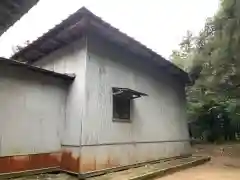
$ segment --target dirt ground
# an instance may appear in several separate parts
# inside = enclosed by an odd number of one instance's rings
[[[194,145],[193,150],[195,155],[203,155],[212,157],[211,161],[205,164],[178,172],[161,178],[157,178],[154,180],[189,180],[187,179],[196,180],[240,180],[240,144],[233,144],[217,145]],[[52,174],[43,174],[45,175],[40,175],[15,179],[16,180],[36,180],[34,179],[43,180],[77,180],[77,178],[69,176],[65,174],[58,174],[56,175]]]
[[[240,180],[240,144],[227,144],[223,145],[199,145],[194,147],[195,154],[205,155],[210,156],[212,157],[211,161],[203,165],[181,171],[161,178],[157,178],[156,180],[183,180],[187,179],[196,180]]]

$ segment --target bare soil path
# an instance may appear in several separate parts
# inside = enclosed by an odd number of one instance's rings
[[[240,144],[226,144],[224,145],[199,145],[194,147],[195,153],[198,154],[203,155],[207,155],[212,157],[211,161],[203,165],[181,171],[161,178],[156,178],[156,180],[189,180],[187,179],[196,180],[240,180]]]

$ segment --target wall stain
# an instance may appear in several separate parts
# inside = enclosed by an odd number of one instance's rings
[[[96,170],[96,159],[94,158],[88,159],[84,158],[84,160],[81,160],[80,165],[81,163],[80,168],[80,172],[90,172]]]
[[[10,157],[10,163],[11,169],[10,167],[11,172],[25,171],[26,170],[30,169],[30,160],[29,155],[24,155],[26,156],[16,156]]]
[[[11,172],[10,169],[11,165],[10,167],[10,157],[0,157],[0,173],[4,173]]]
[[[59,167],[60,163],[61,155],[61,153],[43,153],[41,154],[36,154],[24,155],[10,156],[0,157],[0,173],[7,173],[23,171],[40,169],[45,168],[55,167]]]
[[[68,151],[63,151],[62,154],[61,162],[60,164],[60,168],[63,170],[74,172],[78,172],[79,170],[79,166],[80,158],[78,157],[73,157],[72,152]]]
[[[97,158],[93,157],[91,158],[87,158],[89,159],[83,158],[85,159],[80,162],[81,166],[80,167],[80,171],[81,173],[85,173],[98,170],[103,170],[108,168],[112,168],[116,167],[121,166],[117,160],[110,157],[107,158],[106,161],[99,161],[95,159]]]

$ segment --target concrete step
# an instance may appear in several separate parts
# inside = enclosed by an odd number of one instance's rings
[[[171,160],[169,161],[161,162],[153,164],[148,164],[144,166],[130,169],[122,171],[111,173],[96,177],[88,178],[88,180],[143,180],[150,179],[163,176],[168,174],[188,168],[202,164],[210,160],[210,157],[194,156],[184,158]]]

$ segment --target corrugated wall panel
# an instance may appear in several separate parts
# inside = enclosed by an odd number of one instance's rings
[[[185,103],[180,97],[183,90],[179,89],[179,96],[178,93],[178,89],[167,85],[156,80],[147,75],[124,66],[106,58],[90,54],[87,66],[87,77],[86,118],[83,124],[82,144],[112,143],[117,142],[146,141],[187,140],[188,136],[187,125],[185,113]],[[149,96],[139,98],[133,101],[131,113],[131,123],[121,123],[112,121],[112,107],[112,87],[120,87],[133,89],[148,94]],[[171,81],[171,78],[166,77],[166,81]]]
[[[86,172],[106,168],[111,161],[118,165],[127,165],[140,162],[190,153],[189,138],[186,119],[184,85],[165,73],[147,66],[143,67],[134,56],[124,53],[98,38],[89,39],[86,81],[86,115],[82,124],[82,137],[81,162],[80,167],[82,172]],[[117,87],[128,88],[149,94],[147,96],[134,100],[131,109],[131,123],[112,122],[112,87]]]
[[[42,59],[36,62],[34,65],[57,72],[62,73],[75,73],[76,77],[72,84],[69,86],[68,91],[66,102],[66,118],[62,125],[62,137],[61,142],[62,146],[62,150],[61,169],[71,172],[76,173],[79,171],[80,152],[81,122],[84,117],[85,99],[85,82],[86,54],[86,48],[85,39],[84,38],[56,51]]]
[[[144,144],[146,143],[130,144],[112,145],[92,146],[88,146],[82,147],[81,151],[80,168],[80,172],[83,173],[115,167],[124,166],[147,161],[155,160],[167,157],[173,157],[177,156],[184,155],[190,152],[190,146],[188,142],[167,142],[163,143],[150,143]]]
[[[66,120],[63,124],[63,130],[62,145],[71,145],[75,146],[80,144],[81,122],[83,118],[84,114],[85,88],[85,71],[86,55],[85,38],[77,41],[65,47],[60,49],[41,59],[34,64],[35,65],[45,69],[52,70],[56,72],[63,73],[72,73],[76,74],[76,77],[72,84],[69,86],[66,104]]]
[[[0,134],[1,138],[0,151],[0,156],[22,155],[48,152],[59,151],[61,147],[60,138],[61,138],[60,125],[64,120],[65,116],[65,105],[67,86],[64,82],[60,82],[56,79],[34,73],[30,71],[24,71],[18,68],[9,66],[10,67],[0,67],[0,122],[1,130]]]

